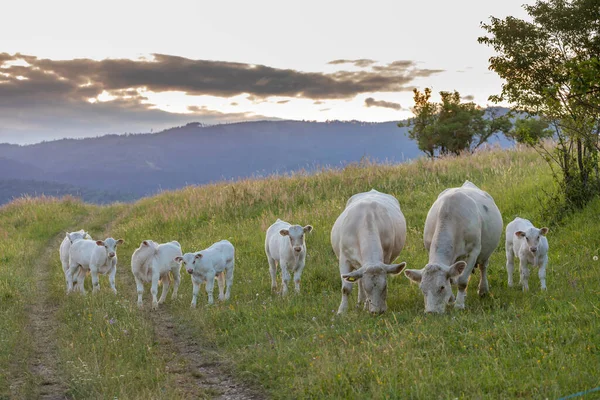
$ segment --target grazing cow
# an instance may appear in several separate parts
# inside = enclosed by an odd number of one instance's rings
[[[348,309],[348,295],[352,292],[353,283],[358,281],[359,290],[358,297],[358,305],[364,304],[364,308],[368,308],[371,313],[383,313],[387,308],[387,274],[399,274],[407,263],[391,264],[404,247],[406,239],[406,222],[397,199],[390,195],[379,192],[373,189],[369,192],[355,194],[347,201],[345,209],[337,219],[331,231],[331,241],[333,249],[339,261],[339,268],[342,281],[342,299],[338,311],[340,315]]]
[[[306,253],[305,234],[311,232],[313,228],[310,224],[303,227],[299,225],[292,225],[277,218],[277,221],[268,228],[265,241],[265,251],[269,265],[273,291],[277,290],[276,276],[277,264],[279,264],[281,270],[282,286],[282,294],[286,295],[288,291],[288,286],[290,279],[290,269],[294,274],[294,281],[296,294],[300,292],[300,286],[301,276],[305,265]]]
[[[478,265],[481,272],[478,295],[483,296],[489,291],[487,272],[489,258],[499,243],[503,227],[502,217],[492,197],[467,180],[461,187],[447,189],[440,194],[430,209],[426,219],[424,231],[424,244],[429,253],[429,263],[422,270],[406,270],[405,275],[412,280],[419,283],[425,299],[425,312],[443,313],[448,302],[454,301],[451,284],[457,282],[458,292],[455,304],[456,308],[464,309],[467,285],[474,267]]]
[[[159,304],[164,303],[170,284],[170,273],[173,274],[174,282],[172,300],[176,299],[180,282],[180,273],[181,265],[174,258],[181,257],[182,253],[180,244],[176,241],[160,244],[150,240],[144,240],[132,255],[131,268],[136,282],[138,298],[138,307],[143,307],[142,298],[145,283],[151,282],[152,305],[152,309],[157,309]],[[157,302],[158,285],[162,282],[163,287],[160,299]]]
[[[59,250],[60,258],[62,265],[63,271],[65,275],[65,279],[67,282],[67,275],[69,268],[69,254],[72,243],[78,240],[86,239],[90,240],[92,239],[90,235],[82,229],[74,232],[66,232],[66,235],[61,244]],[[83,284],[85,277],[85,272],[80,269],[75,277],[74,276],[73,283],[74,285],[79,282],[78,289]]]
[[[79,267],[83,269],[84,273],[90,272],[92,277],[93,293],[97,292],[100,288],[98,274],[108,274],[111,288],[116,295],[117,291],[115,285],[115,279],[117,262],[116,247],[124,243],[122,239],[116,240],[112,238],[108,238],[103,241],[83,240],[76,241],[70,246],[69,269],[67,276],[67,293],[71,292],[73,288],[73,276]],[[81,285],[82,293],[86,293]]]
[[[506,252],[507,262],[506,267],[508,274],[508,286],[513,287],[514,256],[518,256],[520,263],[520,283],[524,291],[529,290],[528,283],[529,274],[528,263],[539,268],[538,274],[540,281],[542,290],[546,290],[546,269],[548,262],[548,253],[549,247],[546,235],[549,230],[546,226],[538,230],[528,219],[517,218],[507,225],[506,232]]]
[[[196,307],[197,297],[201,283],[206,282],[205,288],[208,295],[208,304],[214,304],[213,296],[214,280],[218,278],[219,294],[219,300],[229,300],[231,288],[233,281],[235,249],[233,245],[227,240],[221,240],[204,250],[194,253],[187,253],[182,256],[176,257],[175,260],[183,265],[188,273],[191,275],[193,286],[193,298],[191,303],[191,307]],[[225,294],[224,292],[225,280],[227,285]]]

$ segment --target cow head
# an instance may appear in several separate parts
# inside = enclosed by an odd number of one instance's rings
[[[419,286],[424,296],[425,304],[425,312],[430,313],[444,313],[446,305],[452,297],[451,279],[458,277],[463,272],[467,265],[465,261],[459,261],[449,267],[441,264],[429,264],[424,268],[420,270],[405,270],[405,275],[414,282],[419,283]]]
[[[514,233],[518,238],[523,239],[526,241],[529,251],[535,254],[538,250],[539,244],[541,237],[546,235],[549,230],[547,227],[545,227],[538,229],[534,227],[530,227],[527,231],[518,231]]]
[[[103,241],[99,240],[95,242],[97,245],[105,248],[106,249],[108,258],[113,259],[116,255],[116,250],[117,246],[123,244],[124,240],[122,239],[116,240],[112,238],[108,238]]]
[[[304,238],[306,233],[310,233],[312,231],[313,227],[309,225],[303,227],[299,225],[291,225],[288,229],[284,229],[280,230],[280,235],[284,236],[288,236],[290,241],[290,246],[294,254],[299,254],[305,247],[305,242]]]
[[[399,274],[407,264],[403,262],[399,264],[386,264],[382,263],[375,265],[366,265],[348,274],[341,275],[346,282],[354,283],[360,279],[360,284],[364,290],[366,295],[366,302],[371,313],[380,314],[387,310],[387,305],[386,301],[387,295],[387,274]]]
[[[175,261],[181,264],[191,276],[201,265],[203,255],[199,252],[197,253],[187,253],[182,256],[175,257]]]
[[[86,232],[83,229],[78,231],[69,233],[67,231],[66,235],[71,243],[71,244],[75,242],[76,241],[84,239],[91,239],[91,236]]]

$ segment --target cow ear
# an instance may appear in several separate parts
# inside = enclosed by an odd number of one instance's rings
[[[96,244],[99,246],[103,246],[105,245],[103,241],[99,240],[95,242],[97,243]]]
[[[386,273],[391,274],[397,275],[398,274],[405,268],[406,264],[406,262],[401,262],[403,263],[397,264],[385,265],[385,267]]]
[[[144,242],[143,240],[143,245],[146,246],[148,246],[148,242],[145,240]]]
[[[457,262],[451,266],[448,272],[448,278],[454,278],[458,276],[463,272],[467,265],[468,264],[464,261],[459,261]]]
[[[549,229],[550,228],[544,227],[540,229],[540,234],[544,236],[548,233]]]
[[[312,232],[313,228],[311,225],[307,225],[305,226],[304,226],[303,230],[305,233],[309,233]]]
[[[283,230],[279,230],[281,231],[279,232],[281,236],[287,236],[289,235],[289,231],[286,229],[281,229]]]
[[[363,269],[362,268],[351,272],[352,273],[342,275],[342,278],[347,282],[351,283],[355,282],[363,277],[364,273]]]
[[[199,259],[202,258],[202,254],[198,253],[195,255],[195,259]]]
[[[125,243],[123,239],[120,239],[116,241],[116,245],[121,245]]]
[[[517,231],[516,233],[515,231],[515,235],[520,238],[524,238],[526,236],[525,232],[521,231]]]
[[[176,256],[174,260],[179,263],[181,263],[183,260],[184,259],[180,256],[177,257]]]
[[[422,279],[422,270],[413,269],[409,269],[404,271],[405,276],[411,280],[412,281],[418,283],[420,283]]]

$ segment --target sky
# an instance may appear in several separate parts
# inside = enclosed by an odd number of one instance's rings
[[[0,27],[0,142],[24,144],[67,137],[86,137],[108,134],[153,132],[194,121],[210,124],[267,119],[393,121],[411,117],[412,89],[431,87],[433,92],[458,90],[464,98],[486,107],[490,95],[500,93],[502,81],[487,66],[493,50],[476,42],[485,33],[479,25],[491,16],[502,18],[510,15],[525,19],[524,0],[387,1],[309,0],[300,2],[267,0],[241,1],[172,0],[168,2],[109,0],[99,3],[66,0],[44,1],[21,0],[4,5]]]

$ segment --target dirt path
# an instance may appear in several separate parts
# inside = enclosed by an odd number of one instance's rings
[[[193,337],[191,332],[184,327],[176,325],[167,306],[163,305],[156,311],[148,311],[147,313],[154,326],[155,333],[160,344],[174,350],[176,355],[168,364],[169,373],[173,374],[177,383],[183,391],[191,396],[228,400],[238,399],[245,400],[254,400],[263,399],[267,397],[257,389],[239,382],[228,372],[226,367],[199,341]]]

